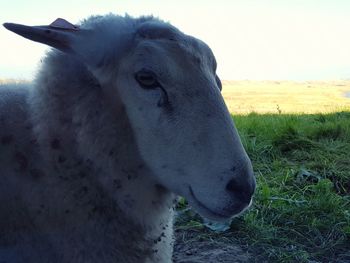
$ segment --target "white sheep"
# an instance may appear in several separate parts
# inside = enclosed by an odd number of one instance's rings
[[[48,53],[32,86],[1,86],[0,94],[0,262],[20,263],[111,262],[125,263],[150,262],[171,262],[173,237],[172,223],[175,195],[182,195],[202,216],[215,220],[226,220],[241,212],[250,204],[255,185],[251,164],[245,152],[220,92],[221,85],[216,73],[216,61],[209,47],[200,40],[184,34],[171,25],[153,17],[134,18],[111,15],[93,16],[77,27],[60,18],[48,26],[27,26],[9,23],[3,25],[8,29],[27,38],[56,48]]]

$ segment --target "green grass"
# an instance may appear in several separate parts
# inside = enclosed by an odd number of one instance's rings
[[[256,263],[265,260],[272,262],[306,262],[313,260],[324,262],[335,262],[339,260],[350,261],[350,112],[341,112],[330,114],[297,115],[289,114],[265,114],[261,115],[254,113],[243,116],[235,116],[234,119],[244,145],[253,163],[258,185],[253,207],[243,215],[233,220],[229,230],[220,235],[226,238],[233,239],[248,247],[251,252],[256,255]],[[188,227],[200,227],[198,217],[193,216],[187,219]],[[178,227],[186,226],[186,222],[180,221]],[[180,207],[185,207],[186,203],[182,202]]]

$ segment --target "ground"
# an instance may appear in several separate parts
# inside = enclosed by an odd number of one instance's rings
[[[200,236],[203,235],[203,231],[185,230],[177,230],[175,234],[177,240],[175,245],[174,258],[174,263],[239,263],[254,262],[252,255],[247,252],[246,249],[242,248],[239,244],[225,241],[218,238],[217,240],[201,238]]]

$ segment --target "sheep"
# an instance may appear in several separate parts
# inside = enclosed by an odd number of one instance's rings
[[[255,186],[251,162],[242,145],[233,122],[221,95],[221,83],[216,74],[216,61],[210,48],[200,40],[185,34],[170,24],[152,16],[136,18],[109,14],[104,16],[92,16],[76,26],[63,19],[58,19],[48,26],[28,26],[10,23],[3,24],[9,30],[31,40],[51,46],[32,85],[1,86],[0,94],[0,261],[13,263],[50,262],[74,262],[165,263],[172,262],[173,240],[173,211],[177,196],[184,196],[191,206],[203,216],[212,220],[225,221],[240,213],[250,205]]]

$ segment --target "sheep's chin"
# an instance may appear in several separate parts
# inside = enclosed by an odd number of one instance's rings
[[[251,206],[252,202],[252,199],[250,202],[247,206],[241,209],[240,209],[236,212],[225,213],[225,211],[214,211],[201,202],[195,195],[191,187],[189,187],[189,195],[185,198],[188,202],[200,215],[204,217],[210,221],[219,222],[230,222],[233,218],[238,216],[242,214]]]
[[[230,221],[233,216],[231,215],[233,214],[226,214],[222,211],[213,211],[213,210],[209,208],[199,200],[198,200],[193,191],[191,187],[189,187],[189,194],[186,198],[190,205],[202,216],[210,220],[212,220],[218,222],[225,222]]]

